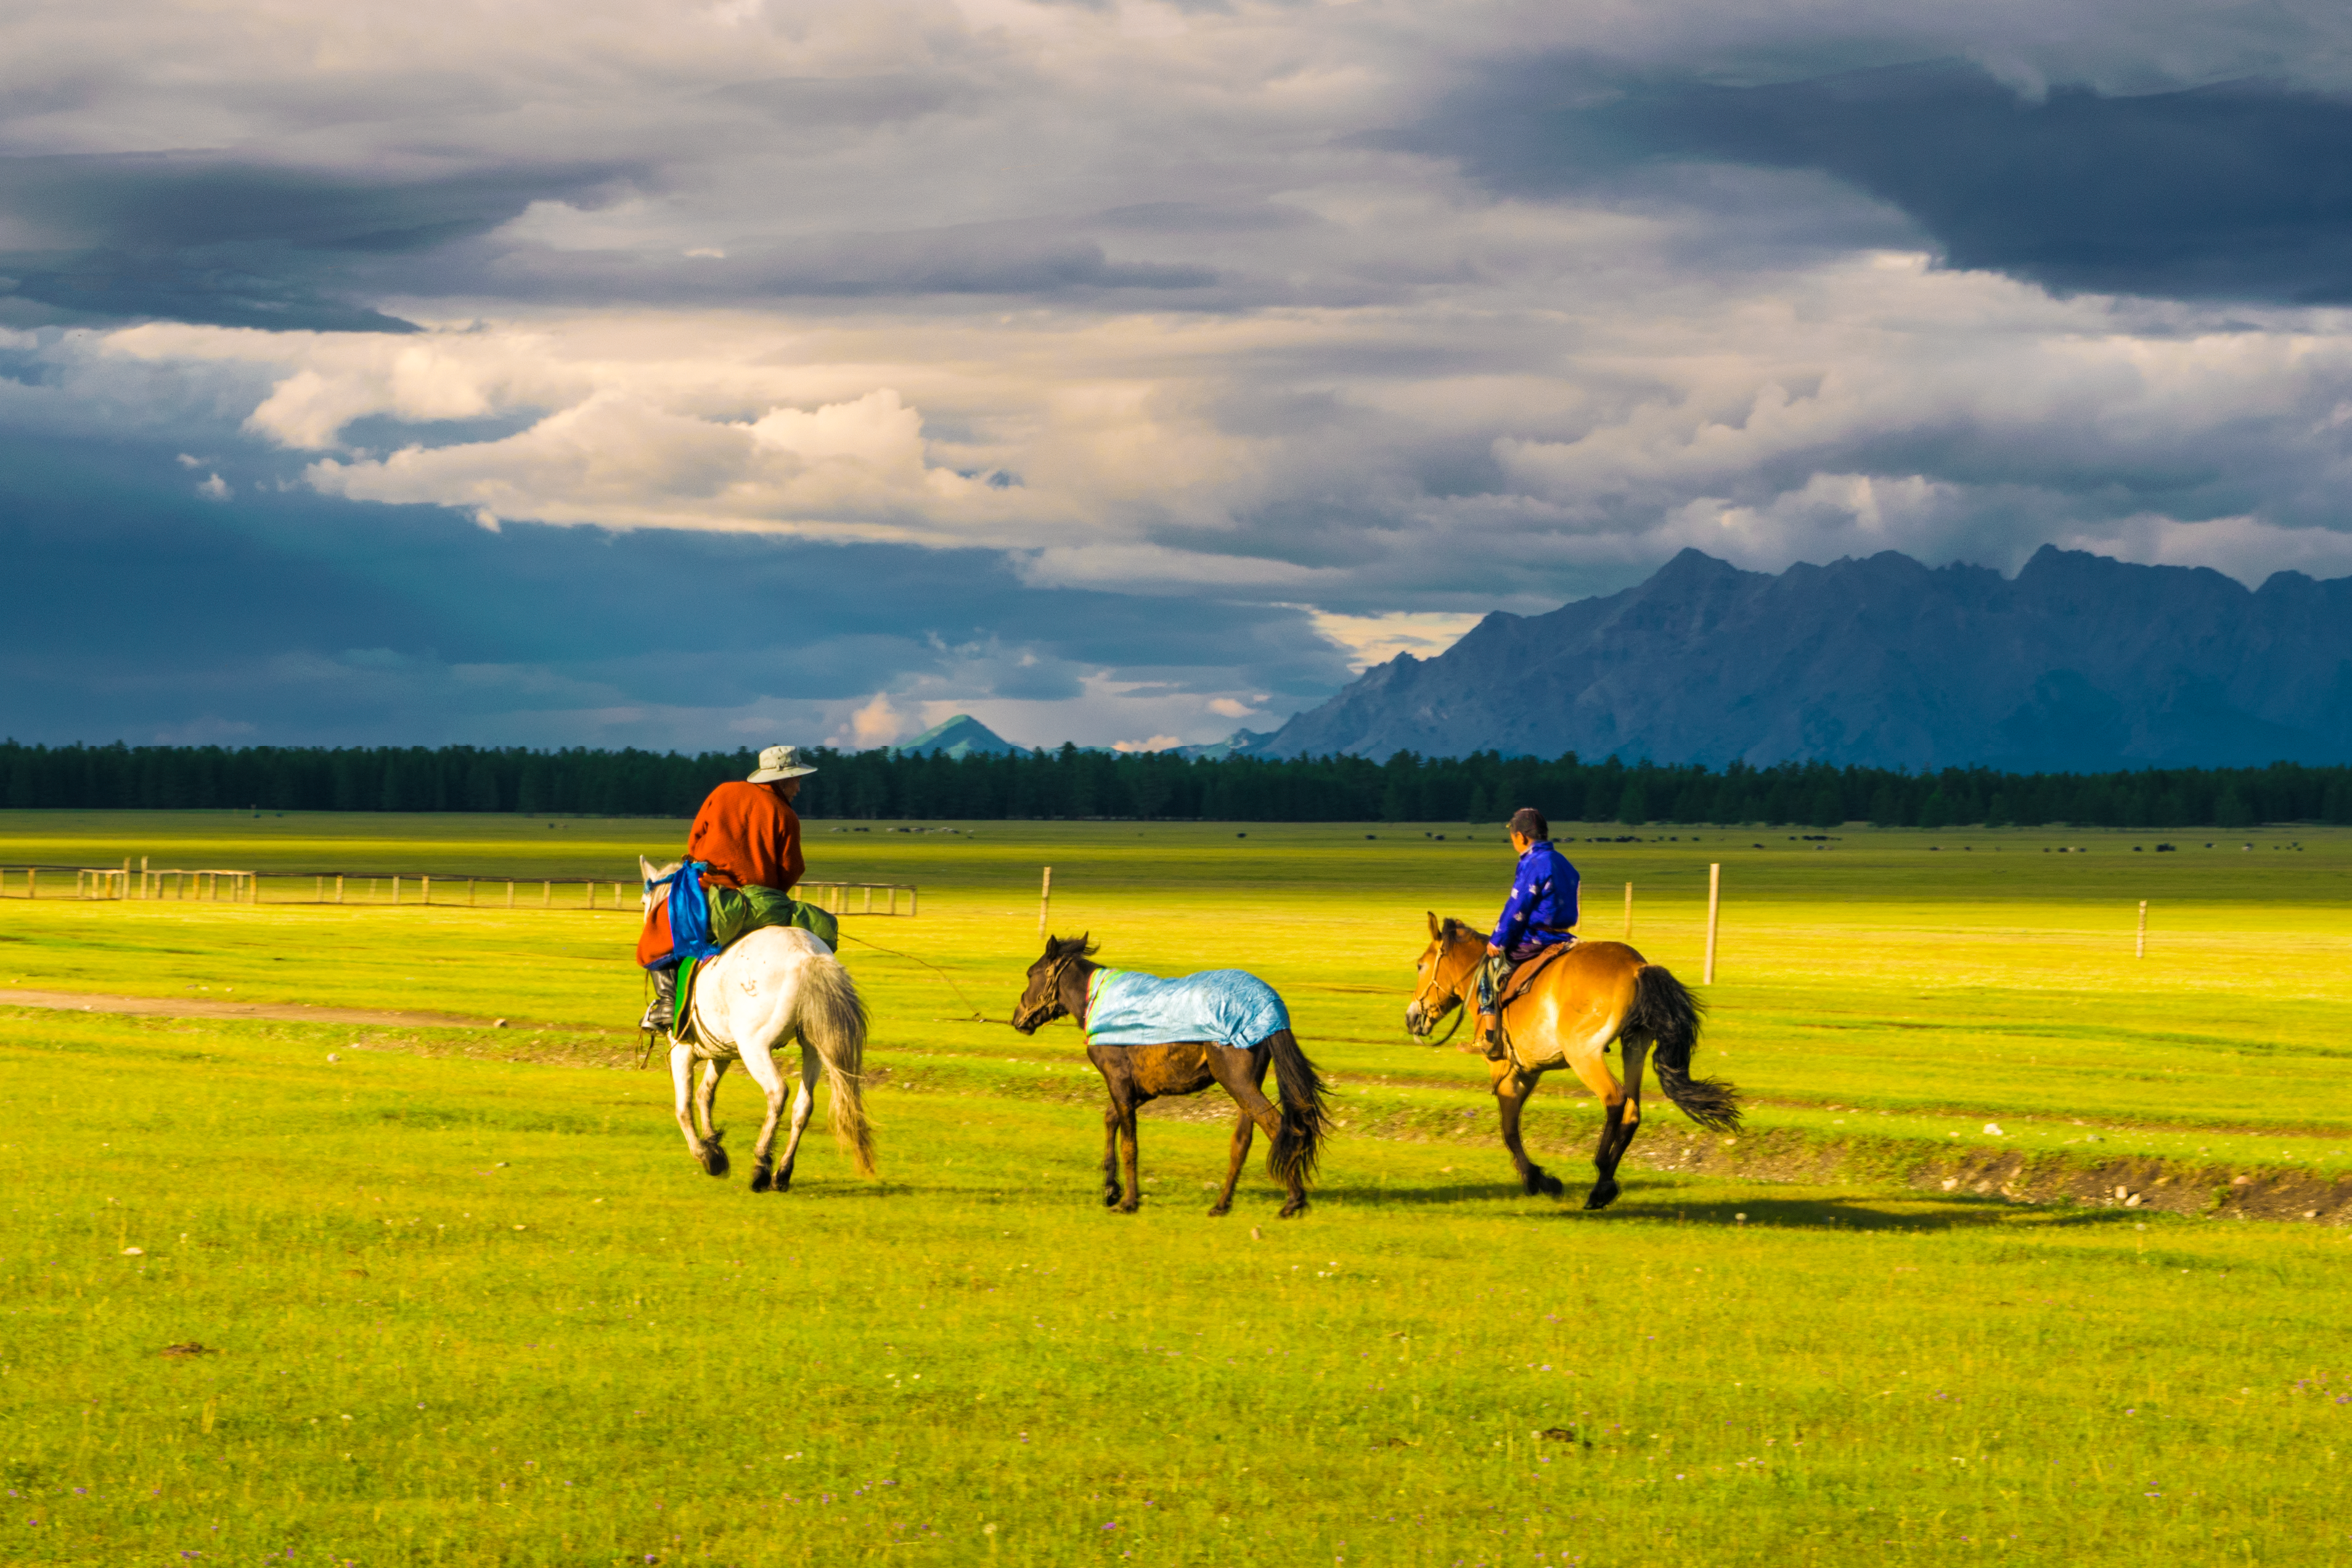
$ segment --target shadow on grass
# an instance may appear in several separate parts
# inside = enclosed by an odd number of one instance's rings
[[[1557,1200],[1522,1195],[1515,1181],[1480,1180],[1409,1187],[1348,1184],[1323,1189],[1314,1195],[1336,1205],[1406,1209],[1507,1202],[1530,1217],[1555,1220],[1665,1222],[1746,1230],[1785,1229],[1862,1231],[1965,1229],[2027,1226],[2038,1228],[2108,1228],[2148,1222],[2152,1215],[2133,1211],[2019,1205],[1974,1195],[1864,1194],[1804,1195],[1759,1193],[1729,1198],[1694,1198],[1665,1189],[1628,1183],[1612,1207],[1595,1214],[1581,1207],[1591,1181],[1558,1173],[1567,1187]]]

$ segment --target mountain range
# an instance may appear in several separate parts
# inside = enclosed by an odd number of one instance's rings
[[[2279,572],[2253,591],[2212,569],[2140,565],[2045,545],[2014,577],[1965,563],[1932,568],[1894,551],[1765,574],[1686,549],[1639,586],[1530,616],[1492,613],[1442,655],[1382,663],[1248,751],[1262,755],[1502,752],[1717,764],[1803,760],[1916,769],[1977,764],[2025,772],[2352,761],[2352,581]]]
[[[1007,741],[970,714],[956,714],[928,729],[911,740],[887,749],[898,754],[945,754],[958,761],[970,754],[997,755],[1024,754],[1026,749]],[[1260,753],[1273,733],[1239,730],[1223,741],[1170,748],[1174,753],[1187,759],[1219,760],[1234,755]],[[1092,752],[1114,750],[1099,746],[1079,748]]]

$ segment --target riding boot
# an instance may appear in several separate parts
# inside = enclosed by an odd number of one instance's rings
[[[1498,994],[1511,967],[1506,959],[1490,956],[1481,969],[1478,986],[1479,1010],[1477,1021],[1478,1037],[1486,1060],[1502,1060],[1507,1051],[1499,1024]]]
[[[673,964],[651,971],[655,990],[655,994],[638,1026],[641,1031],[663,1034],[670,1033],[674,1025],[677,970]]]

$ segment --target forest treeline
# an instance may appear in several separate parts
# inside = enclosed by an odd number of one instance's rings
[[[2265,767],[2020,775],[1975,767],[1927,773],[1813,763],[1722,767],[1506,756],[1263,759],[1185,759],[1171,753],[1122,754],[1066,747],[998,757],[820,752],[797,805],[809,818],[1106,818],[1264,821],[1496,821],[1527,804],[1560,821],[1832,826],[1853,821],[1914,826],[2063,824],[2137,827],[2242,826],[2263,821],[2352,822],[2352,767],[2278,763]],[[527,815],[690,816],[711,785],[752,770],[752,751],[683,754],[583,749],[41,746],[0,742],[0,803],[11,808],[253,808],[281,811],[498,812]]]

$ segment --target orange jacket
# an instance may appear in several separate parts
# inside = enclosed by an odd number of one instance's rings
[[[799,818],[783,798],[769,786],[737,781],[719,784],[704,802],[689,831],[688,858],[709,863],[711,868],[705,884],[738,888],[755,886],[790,890],[804,874]]]

